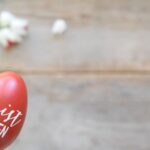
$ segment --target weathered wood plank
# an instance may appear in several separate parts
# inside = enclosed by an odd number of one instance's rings
[[[126,22],[130,23],[126,20],[130,20],[133,22],[137,20],[140,25],[144,19],[144,21],[150,21],[149,17],[150,7],[150,2],[146,0],[141,1],[139,0],[88,0],[84,1],[78,0],[61,0],[56,1],[52,0],[42,0],[44,1],[36,0],[26,0],[28,1],[20,0],[15,0],[11,1],[7,0],[2,0],[1,3],[0,8],[10,10],[19,14],[31,16],[48,17],[61,17],[68,17],[71,19],[80,19],[80,16],[82,19],[89,18],[93,18],[96,20],[105,22],[107,20],[113,24],[115,21],[120,19],[123,20],[124,25]]]
[[[29,96],[29,110],[26,124],[20,137],[15,144],[8,149],[35,150],[77,150],[81,149],[88,150],[101,150],[99,149],[108,150],[118,150],[122,149],[135,150],[146,150],[150,149],[149,141],[150,137],[150,94],[149,90],[150,84],[150,77],[148,76],[144,78],[139,76],[135,77],[129,76],[121,76],[123,77],[115,76],[67,76],[65,77],[60,75],[56,76],[31,76],[24,76],[28,84]]]
[[[126,0],[128,1],[120,0],[90,0],[86,1],[76,0],[64,0],[60,1],[46,0],[42,1],[38,0],[37,1],[33,0],[29,1],[20,0],[8,1],[1,1],[0,10],[7,9],[19,15],[22,15],[31,18],[31,26],[29,38],[26,39],[24,43],[15,48],[12,52],[6,53],[0,48],[0,70],[34,71],[45,71],[49,72],[58,71],[128,71],[150,71],[150,51],[149,53],[150,46],[149,42],[150,34],[150,19],[149,15],[150,9],[150,2],[146,0],[142,1],[138,0]],[[63,17],[67,19],[69,26],[69,30],[64,36],[57,38],[52,37],[50,30],[51,29],[52,21],[58,17]]]
[[[103,28],[98,25],[75,25],[70,23],[70,27],[68,32],[63,37],[57,38],[52,37],[50,30],[50,24],[41,22],[40,24],[33,23],[31,27],[30,32],[29,38],[25,39],[25,42],[20,45],[13,50],[7,53],[1,49],[0,52],[0,69],[3,70],[9,69],[22,71],[23,70],[29,71],[36,70],[47,70],[51,71],[72,70],[86,70],[91,71],[96,70],[105,71],[112,70],[116,71],[121,70],[145,70],[150,71],[150,51],[149,53],[150,46],[149,42],[150,32],[147,30],[133,30],[135,31],[114,30],[106,28]]]

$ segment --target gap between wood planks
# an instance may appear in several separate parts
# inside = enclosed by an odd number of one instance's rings
[[[111,75],[109,76],[113,75],[117,75],[116,76],[118,75],[125,76],[131,75],[129,76],[150,76],[150,70],[141,70],[143,71],[135,70],[92,70],[94,71],[86,70],[18,70],[12,69],[14,70],[9,69],[9,71],[13,71],[21,74],[28,75],[99,75],[97,76],[102,75],[102,76],[104,75],[108,75],[106,76]],[[4,69],[2,70],[1,68],[0,72],[8,71],[6,68],[6,70]]]

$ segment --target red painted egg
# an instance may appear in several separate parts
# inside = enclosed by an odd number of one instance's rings
[[[15,140],[19,133],[24,123],[26,115],[27,107],[27,91],[25,83],[21,77],[18,74],[11,72],[0,73],[0,150],[2,150],[12,143]]]

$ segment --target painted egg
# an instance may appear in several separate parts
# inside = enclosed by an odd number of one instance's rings
[[[27,91],[25,83],[21,77],[17,74],[13,72],[6,72],[0,74],[0,150],[2,150],[4,149],[14,141],[18,135],[24,123],[26,115],[27,109]]]

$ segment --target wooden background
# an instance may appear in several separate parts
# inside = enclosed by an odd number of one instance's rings
[[[29,94],[29,109],[26,123],[20,136],[14,144],[8,149],[11,150],[105,150],[150,150],[150,66],[150,1],[146,0],[29,0],[0,0],[0,10],[8,10],[19,16],[25,17],[30,20],[30,32],[24,43],[16,47],[11,51],[6,51],[0,48],[0,71],[11,70],[22,74],[27,83]],[[65,18],[69,26],[68,32],[63,36],[57,38],[53,37],[50,31],[53,21],[58,18]]]

